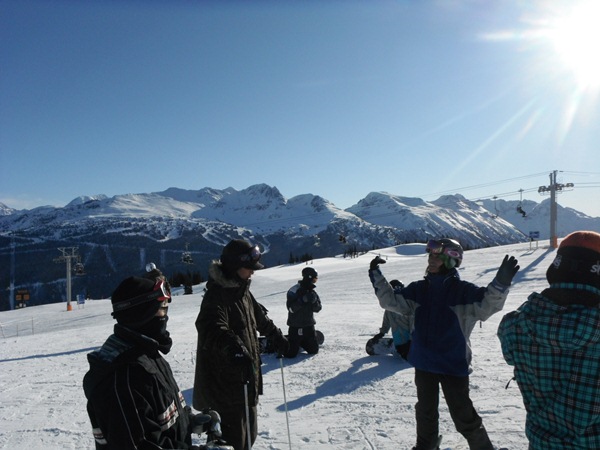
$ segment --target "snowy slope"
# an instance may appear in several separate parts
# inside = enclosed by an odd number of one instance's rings
[[[378,331],[383,313],[372,290],[367,274],[368,263],[377,253],[388,259],[382,270],[389,277],[409,282],[422,277],[426,262],[422,244],[412,244],[369,253],[354,259],[328,258],[314,261],[313,266],[319,273],[318,290],[324,309],[316,316],[317,326],[326,336],[320,354],[310,357],[303,353],[293,360],[284,360],[284,374],[292,449],[324,449],[389,450],[410,449],[415,441],[414,405],[416,400],[412,368],[397,357],[387,356],[369,357],[364,350],[366,340]],[[91,300],[82,308],[67,312],[64,303],[0,312],[1,335],[0,346],[0,448],[40,450],[94,448],[81,383],[87,368],[86,354],[99,346],[112,331],[110,300]],[[503,314],[518,307],[531,292],[545,288],[545,272],[555,252],[545,247],[531,248],[529,243],[466,252],[461,274],[464,279],[480,284],[491,282],[504,255],[508,253],[518,258],[521,266],[504,310],[474,330],[471,338],[474,354],[474,372],[471,379],[472,398],[495,444],[518,450],[528,448],[524,433],[525,413],[518,387],[514,382],[504,389],[512,374],[511,368],[504,363],[496,335],[497,326]],[[175,297],[169,311],[169,327],[174,340],[173,350],[166,356],[187,399],[192,396],[196,334],[194,323],[202,298],[202,288],[197,286],[193,295]],[[280,362],[271,355],[264,359],[265,389],[259,408],[259,436],[254,450],[289,449]],[[277,267],[256,272],[253,277],[252,291],[278,325],[285,329],[285,292],[299,277],[303,265]],[[466,449],[466,441],[455,431],[442,400],[441,425],[445,448]]]

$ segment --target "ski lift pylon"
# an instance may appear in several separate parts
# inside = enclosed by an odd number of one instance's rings
[[[495,214],[493,216],[494,219],[498,217],[499,216],[499,212],[498,211],[496,202],[497,200],[497,196],[495,196],[493,197],[494,203],[494,208]]]
[[[189,243],[186,243],[186,250],[182,253],[181,260],[184,264],[193,264],[193,259],[191,253],[188,249],[189,245]]]

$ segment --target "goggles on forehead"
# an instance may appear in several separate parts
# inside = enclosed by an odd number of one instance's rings
[[[165,280],[160,279],[156,283],[152,291],[132,298],[125,301],[113,304],[113,312],[117,312],[131,308],[148,302],[155,301],[162,303],[166,301],[171,302],[171,295],[170,290]]]
[[[259,247],[255,246],[250,249],[249,249],[247,253],[243,254],[239,257],[242,262],[251,262],[249,261],[255,262],[259,261],[261,257],[261,253]]]
[[[452,258],[462,259],[460,251],[454,248],[446,246],[438,241],[434,240],[429,240],[426,247],[426,252],[439,255],[444,254]]]

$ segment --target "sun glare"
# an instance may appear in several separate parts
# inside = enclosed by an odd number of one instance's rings
[[[571,71],[580,89],[596,88],[600,87],[600,2],[593,0],[577,6],[569,13],[562,17],[557,17],[548,32],[548,36],[552,43],[559,57],[569,71]]]

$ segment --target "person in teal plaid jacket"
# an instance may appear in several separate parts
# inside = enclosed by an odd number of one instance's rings
[[[533,292],[526,302],[516,310],[504,316],[499,326],[498,335],[506,362],[514,367],[514,375],[522,395],[527,412],[526,431],[530,450],[581,450],[600,449],[600,234],[589,231],[578,231],[569,235],[561,242],[555,258],[545,274],[550,286],[540,293]]]

